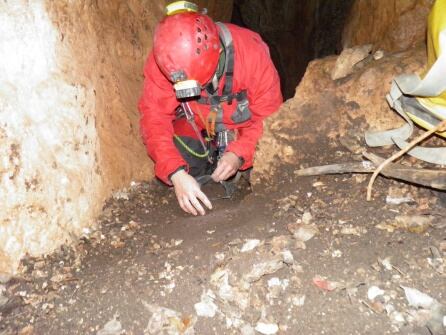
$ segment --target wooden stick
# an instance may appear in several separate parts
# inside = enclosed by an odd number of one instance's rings
[[[438,125],[411,141],[407,147],[401,150],[390,157],[380,164],[373,174],[369,182],[367,189],[367,201],[371,201],[373,184],[375,180],[381,171],[390,163],[395,160],[399,158],[409,151],[415,146],[422,141],[433,134],[443,129],[446,125],[446,120],[444,120],[438,124]]]
[[[356,173],[371,173],[375,170],[377,165],[373,162],[365,161],[360,162],[344,163],[338,164],[334,164],[322,166],[318,166],[306,168],[294,171],[295,176],[309,176],[326,175],[333,174]]]
[[[381,172],[381,174],[388,178],[396,179],[440,190],[446,190],[446,170],[437,170],[422,168],[416,168],[393,163],[389,163]],[[306,168],[294,171],[295,176],[312,176],[336,174],[359,173],[368,173],[372,174],[381,163],[385,161],[384,158],[368,152],[364,152],[362,155],[370,161],[355,162],[336,164]]]

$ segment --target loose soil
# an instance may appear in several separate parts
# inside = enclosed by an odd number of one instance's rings
[[[441,264],[432,265],[432,246],[445,258],[445,236],[446,194],[381,178],[375,183],[373,202],[366,202],[367,176],[349,175],[296,178],[293,173],[296,167],[287,165],[280,168],[281,174],[255,184],[251,193],[245,186],[232,200],[214,200],[214,209],[202,217],[192,217],[182,213],[176,202],[173,191],[156,182],[135,185],[126,193],[118,194],[106,204],[97,231],[88,232],[73,248],[65,247],[45,258],[23,260],[22,275],[6,283],[7,303],[1,307],[0,334],[97,334],[114,316],[122,324],[122,334],[150,334],[147,327],[152,314],[148,308],[149,304],[172,309],[181,314],[185,328],[196,319],[195,334],[240,334],[242,326],[229,317],[230,309],[242,319],[244,325],[255,327],[259,320],[278,325],[280,334],[430,334],[429,328],[416,322],[412,316],[416,309],[408,306],[401,286],[415,288],[446,304],[445,272]],[[236,302],[226,303],[216,295],[218,290],[211,281],[212,274],[218,269],[230,268],[236,278],[240,278],[246,269],[275,254],[282,247],[291,252],[294,261],[264,275],[246,289],[249,299],[248,307],[241,312]],[[376,228],[377,224],[390,224],[401,214],[429,216],[433,218],[430,226],[416,233],[397,228],[392,232]],[[319,233],[305,243],[294,243],[288,226],[297,222],[316,226]],[[213,290],[215,303],[220,310],[212,317],[197,316],[194,306],[208,290]],[[350,154],[341,150],[325,155],[318,155],[316,147],[306,165],[350,161]],[[411,196],[414,201],[399,205],[386,204],[386,196],[395,191]],[[324,290],[313,284],[316,275],[338,284],[334,290]],[[377,286],[385,291],[383,300],[369,300],[367,294],[370,286]],[[252,251],[241,254],[240,250],[246,239],[258,239],[261,244]],[[284,284],[279,290],[267,282],[273,278]],[[404,318],[398,321],[396,314],[382,308],[388,304]],[[221,191],[214,187],[209,191],[216,198]],[[282,246],[275,237],[289,241]],[[247,326],[245,334],[255,333]]]

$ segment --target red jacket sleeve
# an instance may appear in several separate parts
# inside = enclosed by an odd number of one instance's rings
[[[252,115],[252,121],[250,125],[244,128],[239,129],[239,138],[235,141],[229,144],[228,151],[232,152],[244,159],[244,163],[241,169],[243,170],[252,166],[257,143],[263,133],[263,120],[265,118],[278,110],[283,101],[280,89],[280,78],[270,57],[268,48],[257,34],[253,42],[256,44],[254,48],[250,48],[244,56],[246,64],[242,64],[248,72],[245,74],[249,77],[248,95],[249,105]]]
[[[178,105],[172,85],[165,77],[159,69],[152,54],[150,54],[145,64],[144,73],[145,77],[143,91],[142,95],[139,101],[140,121],[140,126],[141,134],[149,155],[155,161],[155,175],[165,183],[170,184],[169,175],[176,171],[179,167],[183,166],[187,167],[187,163],[185,162],[174,144],[173,139],[174,132],[172,123],[175,117],[175,109]]]

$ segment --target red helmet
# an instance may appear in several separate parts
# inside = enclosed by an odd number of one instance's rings
[[[216,70],[219,58],[220,44],[218,31],[217,27],[210,17],[206,15],[193,12],[181,13],[165,17],[159,24],[156,29],[154,36],[154,57],[159,67],[165,76],[174,83],[189,80],[194,80],[198,82],[203,86],[211,79]]]

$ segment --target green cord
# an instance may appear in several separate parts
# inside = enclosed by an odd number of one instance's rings
[[[187,145],[178,135],[174,135],[174,137],[187,152],[194,156],[198,158],[204,158],[208,157],[209,151],[210,150],[206,150],[203,154],[200,154],[196,152]]]

